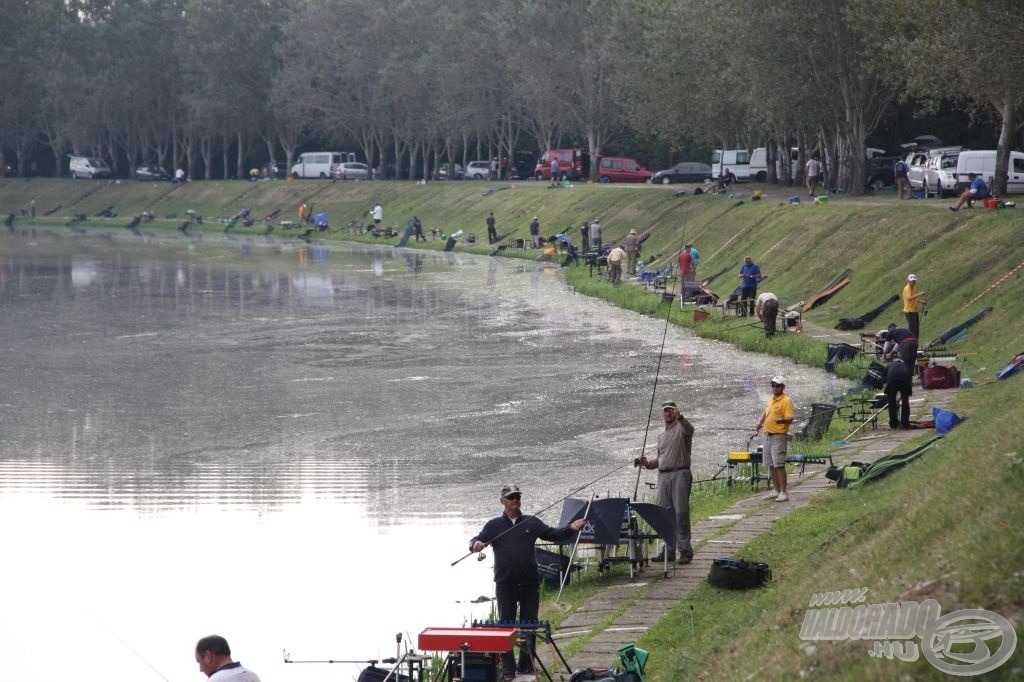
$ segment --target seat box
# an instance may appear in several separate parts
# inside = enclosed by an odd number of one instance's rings
[[[937,366],[931,365],[923,369],[921,376],[921,382],[922,388],[929,389],[942,389],[958,387],[960,382],[960,374],[958,369],[954,366]]]

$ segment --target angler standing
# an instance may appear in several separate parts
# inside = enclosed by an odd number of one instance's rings
[[[674,537],[665,539],[665,548],[663,554],[653,557],[653,561],[664,561],[667,555],[668,561],[675,561],[677,548],[679,565],[692,562],[691,528],[689,499],[692,486],[691,456],[694,428],[690,422],[683,417],[675,401],[666,401],[661,404],[665,428],[658,438],[655,456],[650,460],[644,454],[635,463],[648,469],[658,469],[659,504],[669,509],[673,516],[675,529]]]
[[[485,523],[483,528],[470,542],[470,552],[478,553],[488,546],[493,547],[495,586],[499,620],[507,622],[537,620],[540,600],[539,590],[540,586],[534,547],[537,541],[560,542],[568,541],[586,525],[586,519],[577,519],[567,527],[553,528],[543,523],[539,518],[521,512],[521,493],[518,486],[506,486],[501,489],[500,501],[505,513]],[[502,656],[505,680],[515,679],[516,671],[529,674],[534,671],[532,653],[534,649],[534,638],[532,633],[521,646],[517,667],[514,652],[510,650]]]
[[[767,498],[780,502],[788,501],[785,461],[788,451],[789,428],[794,419],[794,408],[791,398],[784,393],[785,385],[783,377],[776,374],[771,379],[772,394],[760,419],[755,428],[755,436],[764,426],[765,438],[763,446],[763,462],[769,469],[770,478],[775,492]]]

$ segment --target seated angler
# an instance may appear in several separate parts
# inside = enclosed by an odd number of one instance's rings
[[[973,173],[969,173],[970,186],[961,194],[958,202],[955,207],[950,207],[950,211],[958,211],[965,203],[971,208],[974,201],[981,200],[992,196],[988,187],[982,177]]]

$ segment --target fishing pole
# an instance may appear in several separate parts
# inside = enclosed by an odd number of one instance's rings
[[[662,342],[659,350],[658,361],[652,389],[649,407],[648,418],[646,424],[644,436],[640,452],[642,457],[645,451],[650,429],[650,425],[653,413],[653,407],[655,400],[666,339],[671,315],[673,307],[670,301],[667,306],[666,320],[664,325]],[[637,501],[640,479],[644,467],[637,465],[637,476],[633,498],[633,501]]]
[[[610,470],[589,482],[573,490],[530,516],[530,519],[536,519],[540,515],[566,499],[615,473],[623,468],[632,464],[632,462],[627,462]],[[498,534],[489,542],[484,543],[484,547],[492,545],[494,541],[501,537],[505,534],[518,527],[518,524],[512,526]],[[481,552],[471,551],[451,563],[451,566],[454,566],[470,556]]]
[[[660,376],[660,370],[662,363],[669,324],[673,307],[670,300],[667,306],[666,317],[663,332],[663,336],[659,350],[658,361],[651,393],[648,416],[641,448],[641,457],[643,457],[646,450],[646,444],[648,439],[653,412],[653,408],[657,392],[657,387]],[[637,477],[632,501],[637,501],[640,481],[644,467],[637,464]],[[685,245],[685,236],[681,234],[678,252],[682,252]],[[682,272],[680,272],[680,301],[682,297],[683,290],[682,278]],[[675,287],[673,283],[673,295]]]

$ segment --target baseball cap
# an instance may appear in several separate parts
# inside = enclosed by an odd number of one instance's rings
[[[909,274],[907,278],[908,281],[912,282],[917,281],[917,278],[915,274]]]
[[[771,377],[770,384],[775,385],[785,386],[784,378],[780,375],[775,375]]]
[[[667,400],[669,401],[664,401],[661,406],[663,408],[661,409],[670,408],[674,409],[678,411],[677,405],[675,401]]]
[[[516,485],[506,485],[502,487],[500,496],[502,499],[509,498],[516,496],[521,496],[520,488]]]

